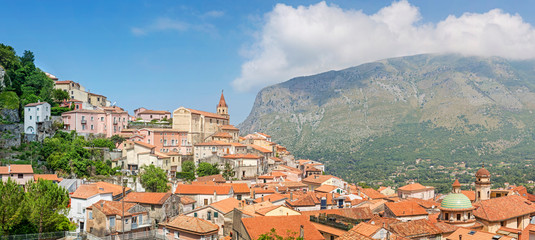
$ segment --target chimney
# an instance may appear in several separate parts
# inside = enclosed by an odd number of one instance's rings
[[[262,202],[264,202],[264,196],[262,194],[261,201]]]
[[[8,173],[11,173],[11,167],[12,166],[8,165]]]
[[[293,201],[293,192],[290,192],[290,201]]]
[[[299,237],[302,239],[304,239],[304,226],[302,225],[300,225],[300,232]]]

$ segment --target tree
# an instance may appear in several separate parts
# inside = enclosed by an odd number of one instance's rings
[[[37,226],[39,234],[43,232],[56,231],[58,225],[62,224],[65,220],[65,216],[68,212],[69,196],[68,191],[64,188],[48,180],[41,180],[41,179],[36,182],[28,182],[27,187],[27,191],[25,199],[25,205],[27,208],[28,212],[26,216],[28,218],[29,222]]]
[[[203,163],[200,163],[197,169],[197,174],[199,177],[213,175],[221,173],[217,166],[217,163],[211,164],[205,162],[201,162]]]
[[[65,90],[61,89],[53,89],[52,96],[55,101],[60,101],[67,100],[71,97],[69,97],[69,93]]]
[[[119,135],[114,135],[110,138],[113,143],[114,143],[116,147],[119,147],[120,144],[126,140],[125,138]]]
[[[164,170],[153,165],[147,165],[149,166],[144,166],[140,176],[140,180],[142,185],[146,191],[151,192],[166,192],[171,188],[167,184],[167,176]]]
[[[227,162],[226,161],[224,168],[222,176],[228,181],[229,180],[235,176],[235,172],[231,165]]]
[[[22,221],[24,214],[23,212],[24,208],[23,199],[24,201],[24,192],[23,188],[19,186],[17,182],[16,182],[10,178],[6,181],[0,181],[0,229],[2,235],[9,235],[11,229]]]
[[[193,161],[184,161],[181,166],[182,170],[182,172],[177,172],[177,173],[176,177],[184,180],[189,181],[195,180],[195,171],[196,173],[195,165]]]

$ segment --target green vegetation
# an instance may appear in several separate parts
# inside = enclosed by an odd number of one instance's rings
[[[197,175],[200,177],[206,176],[219,174],[220,172],[219,168],[218,170],[218,165],[217,163],[211,164],[205,162],[201,162],[198,167],[197,170]]]
[[[40,180],[36,182],[29,182],[26,186],[26,192],[14,181],[9,178],[7,182],[0,181],[0,197],[2,201],[0,201],[0,230],[2,235],[37,233],[74,230],[76,226],[68,220],[65,216],[68,210],[69,196],[68,191],[49,180]]]
[[[0,92],[0,109],[18,109],[20,104],[19,99],[16,93],[12,91],[3,91],[5,92]]]
[[[194,162],[192,161],[184,161],[181,166],[182,170],[182,172],[177,172],[176,177],[180,179],[182,179],[186,181],[192,181],[196,179],[195,174],[196,171]]]
[[[279,235],[276,233],[276,229],[272,228],[270,231],[270,232],[260,235],[258,239],[256,240],[303,240],[303,238],[299,237],[295,237],[298,235],[297,232],[292,232],[288,230],[287,236],[285,237],[283,237]]]
[[[141,185],[145,188],[146,191],[151,192],[166,192],[171,188],[167,184],[167,176],[164,170],[153,165],[143,166],[140,176]]]
[[[222,176],[228,181],[235,177],[235,172],[232,167],[228,162],[226,162],[224,168]]]

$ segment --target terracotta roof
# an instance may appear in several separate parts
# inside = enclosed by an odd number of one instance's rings
[[[535,204],[517,195],[504,196],[506,197],[495,198],[474,203],[473,206],[477,208],[473,212],[474,216],[478,218],[493,222],[497,221],[501,221],[525,215],[529,215],[535,213]]]
[[[114,201],[100,200],[89,207],[87,208],[90,209],[97,209],[99,210],[107,216],[114,215],[122,215],[123,213],[123,203],[120,201]],[[136,214],[145,212],[147,211],[132,213],[127,211],[136,205],[138,204],[134,203],[129,203],[125,202],[124,205],[124,215],[127,216],[135,215]]]
[[[197,235],[210,235],[215,234],[219,231],[219,226],[215,224],[205,220],[199,218],[182,215],[179,215],[167,223],[162,223],[161,225],[171,229],[175,229]]]
[[[338,188],[339,187],[335,186],[326,184],[324,185],[322,185],[314,190],[314,191],[328,193]]]
[[[388,197],[372,188],[363,188],[359,187],[359,188],[363,194],[364,194],[370,198],[373,199],[383,199]]]
[[[215,191],[217,195],[224,195],[229,194],[231,190],[231,186],[215,185],[198,185],[182,184],[178,184],[178,185],[175,192],[176,194],[195,195],[199,194],[206,195],[213,195]]]
[[[459,227],[443,222],[434,222],[430,220],[439,231],[444,234],[445,233],[451,233],[458,229]],[[439,213],[436,213],[437,217],[438,217]],[[475,225],[471,227],[474,228],[475,228]]]
[[[272,153],[272,151],[262,147],[252,144],[248,145],[246,145],[252,147],[254,149],[263,153]]]
[[[226,103],[223,93],[223,91],[222,91],[219,103],[218,102],[218,107],[228,107],[228,105]]]
[[[355,231],[361,234],[366,236],[371,237],[381,229],[381,227],[377,225],[369,224],[371,223],[362,222],[352,228],[351,231]]]
[[[321,170],[311,165],[308,165],[306,166],[304,171],[307,172],[321,172]]]
[[[180,129],[163,128],[143,128],[138,130],[141,130],[139,131],[144,130],[156,132],[166,132],[179,133],[183,132],[184,133],[188,131],[178,130]]]
[[[333,214],[341,216],[347,218],[358,220],[367,220],[372,219],[373,215],[374,216],[369,207],[358,207],[356,208],[326,209],[322,210],[306,211],[301,211],[301,214],[307,216],[316,216],[320,214],[320,213],[329,214]]]
[[[245,183],[223,183],[222,185],[232,186],[233,190],[235,194],[248,194],[250,193],[250,189],[248,185]]]
[[[231,197],[229,198],[215,202],[209,205],[217,209],[226,214],[233,210],[234,208],[238,208],[240,204],[241,201],[238,200],[234,198]]]
[[[246,147],[246,145],[239,143],[235,142],[231,142],[230,144],[235,147]]]
[[[293,199],[288,199],[286,200],[286,204],[292,207],[302,207],[319,205],[320,203],[320,199],[319,199],[312,193],[307,193],[302,195],[294,194]]]
[[[478,176],[481,177],[490,177],[490,173],[486,168],[485,170],[484,166],[476,172],[475,176],[478,177]]]
[[[387,225],[388,230],[393,231],[393,232],[402,236],[412,238],[433,235],[441,234],[441,231],[432,224],[429,220],[425,219],[419,219],[421,220],[416,220],[405,222],[399,222]]]
[[[264,216],[268,213],[275,210],[279,208],[283,208],[288,209],[292,211],[296,211],[287,207],[279,205],[272,205],[267,207],[261,208],[257,210],[256,211],[257,214]]]
[[[193,114],[204,115],[206,117],[222,119],[227,119],[226,117],[218,114],[204,111],[197,110],[188,108],[189,111]]]
[[[223,158],[232,159],[259,159],[263,157],[258,155],[252,154],[231,154],[229,155],[223,156]]]
[[[183,205],[186,205],[196,203],[196,200],[195,200],[190,197],[186,196],[182,196],[181,195],[180,200]]]
[[[271,136],[261,132],[256,132],[256,134],[260,135],[267,138],[271,138]]]
[[[134,141],[132,142],[138,145],[146,147],[151,149],[156,148],[156,146],[151,144],[146,143],[139,141]]]
[[[263,216],[259,214],[258,215],[257,211],[268,207],[273,207],[274,205],[270,202],[265,201],[265,202],[256,203],[247,205],[246,205],[240,210],[245,214],[251,216]]]
[[[159,205],[163,205],[168,198],[173,194],[169,193],[163,193],[143,192],[132,192],[127,195],[124,199],[125,202],[130,202],[146,204]]]
[[[74,81],[67,80],[63,80],[65,81],[55,81],[56,86],[58,84],[69,84],[73,82]]]
[[[354,227],[347,232],[340,236],[337,240],[372,240],[373,238],[366,236],[362,234],[357,231],[358,229],[356,228],[358,225]]]
[[[214,133],[216,134],[212,135],[212,137],[225,138],[231,138],[233,137],[229,134],[231,133],[223,132],[217,132],[219,133]]]
[[[37,181],[39,179],[55,181],[60,182],[64,179],[62,178],[58,178],[57,174],[34,174],[34,180]]]
[[[80,186],[76,189],[76,191],[70,197],[75,198],[86,199],[97,194],[107,193],[111,193],[113,192],[108,189],[109,190],[99,189],[99,187],[95,184],[84,184]]]
[[[269,158],[277,162],[282,162],[282,159],[275,157],[271,157]]]
[[[463,190],[461,190],[461,193],[468,197],[472,202],[475,201],[475,191]]]
[[[399,190],[408,191],[416,191],[425,190],[429,188],[430,189],[434,189],[434,187],[427,187],[422,185],[418,183],[412,183],[414,184],[410,184],[400,187]]]
[[[461,185],[458,179],[455,179],[454,184],[453,182],[452,187],[461,187]]]
[[[520,236],[519,240],[529,240],[530,231],[532,233],[534,233],[535,231],[535,224],[529,224],[522,230],[521,237]]]
[[[311,222],[316,228],[319,231],[323,233],[327,233],[336,236],[340,236],[346,233],[348,231],[341,230],[341,229],[329,226],[314,222]]]
[[[445,239],[450,240],[458,240],[461,235],[463,240],[494,240],[493,236],[497,235],[494,233],[480,231],[472,229],[464,228],[459,228]],[[501,236],[501,234],[499,240],[503,240],[514,239],[514,238],[506,236]]]
[[[12,173],[15,174],[22,173],[20,174],[29,173],[33,173],[33,169],[31,165],[20,165],[12,164],[9,166],[0,166],[0,174],[8,174]]]
[[[326,181],[332,178],[337,178],[337,177],[330,175],[312,175],[302,180],[303,183],[310,183],[317,184],[321,184]]]
[[[271,229],[275,229],[277,234],[283,237],[287,237],[291,236],[295,237],[299,237],[300,230],[300,226],[303,226],[304,232],[304,239],[311,240],[323,240],[325,239],[321,233],[312,225],[306,217],[298,215],[293,216],[270,216],[247,218],[241,218],[242,222],[248,234],[251,239],[257,239],[263,234],[267,233],[271,231]]]
[[[47,102],[38,102],[36,103],[31,103],[24,106],[27,107],[31,107],[41,105]]]
[[[270,188],[268,189],[261,188],[255,187],[257,188],[252,188],[251,187],[250,192],[257,194],[264,194],[268,193],[271,194],[275,193],[275,190]]]
[[[401,221],[395,218],[381,217],[377,215],[375,215],[367,222],[376,225],[382,226],[383,224],[388,225],[399,222]]]
[[[195,146],[231,146],[231,144],[226,142],[218,141],[209,141],[211,142],[197,143],[193,145]]]
[[[196,182],[214,182],[223,183],[227,181],[223,178],[222,174],[218,174],[216,175],[212,175],[200,177],[199,176],[196,180]]]
[[[239,131],[240,130],[233,125],[222,125],[221,124],[220,129],[225,130],[235,130]]]
[[[137,114],[140,114],[138,115],[143,114],[169,114],[171,113],[167,111],[153,110],[146,110]]]
[[[428,215],[427,211],[415,202],[411,201],[405,201],[401,202],[389,202],[385,203],[385,207],[389,209],[396,217],[408,216],[427,215]]]
[[[262,198],[264,201],[275,202],[281,200],[288,199],[289,197],[289,196],[277,193],[272,194],[268,195],[255,199],[254,202],[257,203],[262,202]]]
[[[403,201],[411,201],[415,202],[422,207],[427,209],[436,208],[440,206],[440,203],[437,202],[432,200],[425,200],[417,198],[410,198]]]

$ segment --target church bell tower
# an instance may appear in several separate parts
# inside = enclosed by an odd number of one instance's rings
[[[224,116],[228,119],[229,119],[228,106],[226,103],[223,93],[223,89],[221,95],[220,100],[217,106],[217,114]]]

